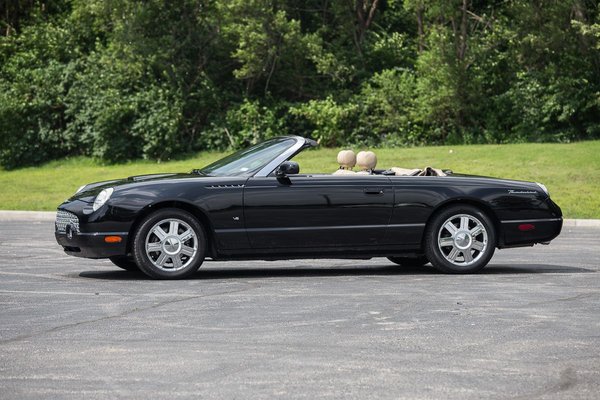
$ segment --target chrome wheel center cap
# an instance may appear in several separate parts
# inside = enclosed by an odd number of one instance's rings
[[[162,246],[165,253],[172,255],[179,253],[181,249],[181,243],[179,239],[175,237],[169,237],[164,240],[163,245],[164,246]]]
[[[467,232],[458,232],[455,237],[454,240],[455,246],[460,249],[465,249],[470,247],[472,242],[472,238],[470,234]]]

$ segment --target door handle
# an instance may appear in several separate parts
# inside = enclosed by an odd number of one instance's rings
[[[364,188],[364,192],[365,194],[374,195],[379,195],[384,194],[384,189],[382,188]]]

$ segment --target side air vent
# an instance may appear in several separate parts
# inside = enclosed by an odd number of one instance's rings
[[[214,185],[206,186],[207,189],[228,189],[243,188],[244,186],[244,184],[235,184],[229,185],[226,184],[222,185]]]

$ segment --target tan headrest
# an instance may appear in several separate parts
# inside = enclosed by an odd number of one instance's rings
[[[351,150],[343,150],[338,153],[337,157],[337,161],[341,168],[345,169],[349,169],[353,168],[356,164],[356,158],[355,153]]]
[[[371,151],[361,151],[356,155],[357,166],[362,170],[371,170],[375,169],[377,162],[377,158],[375,154]]]

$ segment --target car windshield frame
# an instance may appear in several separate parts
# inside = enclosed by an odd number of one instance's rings
[[[306,145],[306,141],[303,137],[285,136],[270,139],[247,148],[231,154],[208,165],[196,171],[200,174],[207,176],[221,177],[232,176],[267,176],[280,164],[293,156]]]

